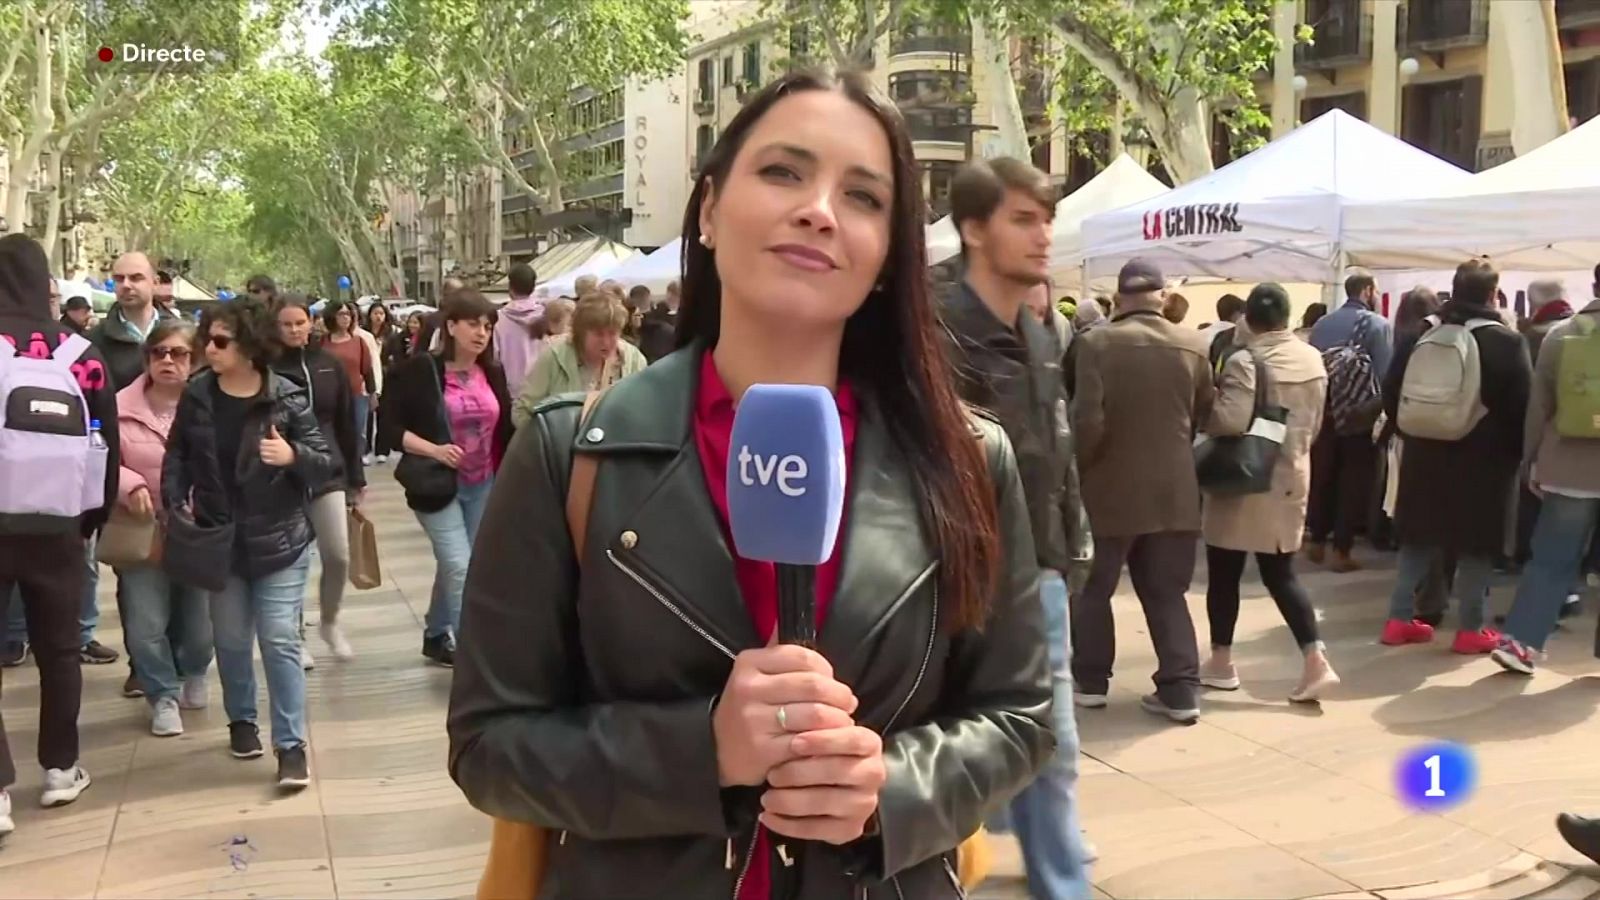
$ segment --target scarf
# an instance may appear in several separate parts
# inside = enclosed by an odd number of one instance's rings
[[[1546,304],[1535,311],[1531,319],[1531,324],[1542,324],[1566,319],[1574,315],[1575,311],[1567,300],[1554,300]]]

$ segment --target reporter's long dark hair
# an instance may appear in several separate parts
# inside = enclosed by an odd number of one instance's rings
[[[700,244],[699,213],[708,184],[722,184],[752,127],[786,94],[813,90],[836,90],[870,113],[884,129],[894,157],[895,186],[888,254],[879,285],[845,324],[839,374],[872,403],[907,462],[921,502],[921,518],[940,561],[939,588],[952,602],[944,621],[949,630],[981,627],[986,619],[1001,560],[996,489],[989,476],[986,458],[955,386],[929,293],[924,234],[924,200],[908,132],[899,111],[861,75],[794,72],[768,85],[745,105],[716,142],[687,204],[682,234],[682,296],[676,340],[680,348],[700,339],[715,347],[720,334],[721,286],[712,252]]]

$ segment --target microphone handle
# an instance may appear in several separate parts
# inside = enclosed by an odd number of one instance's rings
[[[811,565],[799,565],[775,563],[778,593],[778,605],[777,628],[779,643],[797,644],[816,649],[815,598],[816,567]]]

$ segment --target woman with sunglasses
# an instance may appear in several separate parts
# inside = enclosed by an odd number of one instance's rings
[[[116,568],[129,652],[152,714],[151,732],[158,737],[181,735],[184,729],[180,709],[197,710],[208,706],[206,673],[212,659],[212,634],[205,593],[169,578],[157,561]],[[195,327],[184,319],[160,319],[144,342],[145,371],[131,384],[117,393],[119,433],[122,455],[118,499],[119,511],[145,521],[162,514],[161,473],[169,435],[191,372]],[[177,629],[169,628],[174,619],[180,623]]]
[[[307,391],[269,370],[273,324],[269,312],[254,301],[238,300],[212,307],[202,316],[200,331],[209,368],[190,380],[179,403],[162,468],[162,503],[167,510],[186,509],[199,527],[233,526],[231,558],[216,561],[227,568],[226,586],[210,595],[211,622],[233,757],[249,760],[264,755],[258,728],[252,640],[259,642],[265,672],[280,789],[297,790],[309,785],[304,676],[299,625],[313,533],[305,508],[307,495],[330,479],[334,462],[312,411]]]
[[[961,897],[953,851],[995,809],[1028,783],[1053,750],[1050,689],[1033,547],[1013,451],[998,426],[960,405],[927,292],[922,191],[905,123],[891,103],[860,77],[794,73],[752,96],[720,138],[690,198],[684,225],[684,286],[676,352],[610,388],[580,427],[578,399],[553,399],[532,412],[503,465],[474,551],[448,726],[452,775],[473,805],[495,816],[553,829],[540,897],[920,898]],[[725,486],[735,402],[756,383],[816,384],[834,392],[847,451],[846,509],[833,557],[817,569],[817,649],[774,644],[777,584],[773,565],[739,557],[729,539]],[[597,462],[581,560],[566,526],[567,477],[575,452]]]
[[[308,512],[315,533],[321,565],[319,594],[320,636],[338,660],[350,660],[355,654],[338,622],[350,565],[347,509],[362,505],[367,487],[361,456],[361,436],[354,430],[353,400],[346,372],[339,360],[311,342],[311,317],[307,300],[298,294],[286,294],[274,305],[278,348],[272,371],[306,390],[311,408],[322,434],[334,450],[332,471],[327,482],[313,487]],[[315,663],[302,644],[303,666],[309,670]]]

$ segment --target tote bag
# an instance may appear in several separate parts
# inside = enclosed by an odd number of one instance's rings
[[[1199,486],[1206,492],[1221,496],[1238,496],[1265,493],[1271,490],[1272,475],[1287,434],[1287,410],[1280,406],[1269,405],[1267,401],[1270,377],[1263,363],[1251,353],[1256,375],[1255,399],[1250,427],[1243,435],[1203,436],[1196,444],[1195,457]]]
[[[350,555],[349,580],[352,586],[361,590],[374,589],[382,585],[382,579],[375,525],[360,509],[352,508],[348,512],[348,534]]]

